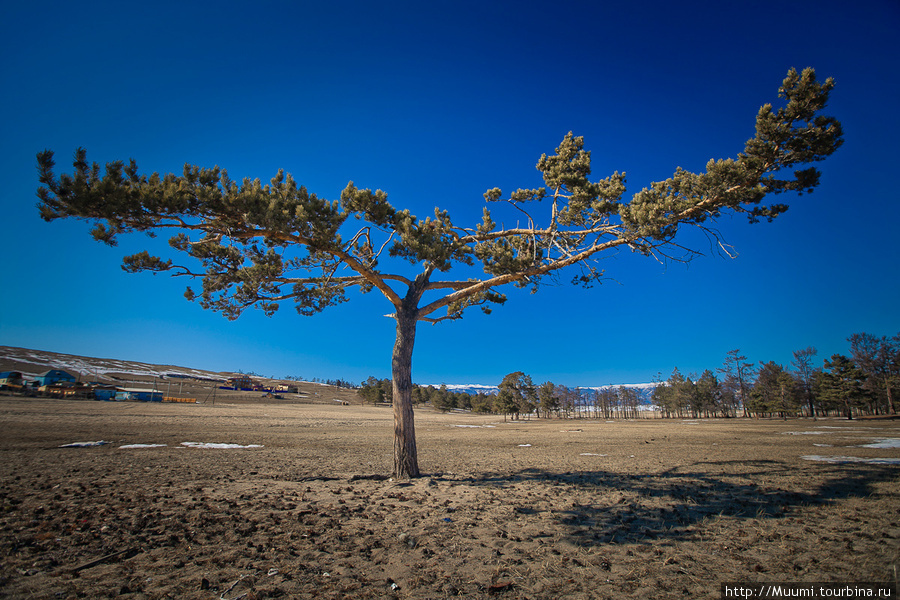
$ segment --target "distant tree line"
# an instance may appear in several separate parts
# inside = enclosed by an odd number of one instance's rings
[[[327,379],[315,377],[311,379],[307,379],[301,376],[295,375],[287,375],[282,379],[290,381],[304,382],[319,383],[335,387],[338,387],[350,389],[354,389],[358,386],[351,382],[339,378],[337,379]]]
[[[495,413],[509,415],[517,419],[535,414],[547,418],[638,418],[643,416],[641,408],[644,403],[639,390],[628,386],[593,388],[573,388],[547,381],[539,385],[534,385],[530,376],[522,372],[508,374],[499,385],[499,390],[494,403]]]
[[[316,383],[320,383],[331,386],[349,389],[353,389],[357,387],[354,383],[338,378],[339,379],[333,379],[313,378],[310,382]]]
[[[849,355],[835,354],[818,366],[814,365],[817,351],[813,346],[793,352],[793,360],[788,368],[773,361],[752,363],[737,349],[728,352],[722,366],[695,374],[683,375],[676,367],[666,381],[659,377],[649,399],[656,414],[664,418],[763,417],[806,417],[881,415],[896,414],[900,374],[900,333],[892,337],[860,333],[848,337]],[[521,419],[535,416],[547,418],[640,418],[648,416],[647,403],[641,391],[632,387],[572,388],[550,382],[535,385],[529,375],[519,371],[504,376],[496,394],[474,393],[450,390],[445,386],[413,386],[413,403],[445,411],[457,409]],[[392,396],[391,380],[370,377],[357,388],[359,396],[370,403],[390,403]]]
[[[772,417],[805,416],[809,417],[844,416],[851,419],[863,415],[896,415],[897,392],[900,387],[900,334],[890,337],[857,332],[849,337],[849,355],[835,354],[815,367],[816,348],[810,347],[793,352],[793,360],[788,367],[769,361],[754,365],[736,349],[727,353],[723,366],[716,369],[716,373],[708,369],[698,377],[694,375],[684,376],[676,368],[666,381],[661,381],[653,393],[653,403],[665,417]]]
[[[534,416],[549,418],[637,418],[641,416],[642,399],[639,390],[627,387],[594,389],[590,388],[572,388],[548,382],[536,386],[528,375],[522,372],[509,373],[500,383],[497,394],[472,393],[450,390],[445,384],[438,387],[415,385],[413,391],[413,400],[418,405],[429,405],[438,410],[468,410],[479,413],[504,415],[513,419],[530,418]],[[358,387],[358,393],[366,402],[377,403],[391,402],[391,380],[370,377]]]
[[[413,403],[417,405],[430,405],[436,409],[446,411],[455,409],[468,410],[483,413],[492,413],[492,396],[487,394],[474,394],[458,391],[450,391],[445,384],[437,388],[429,386],[414,385],[412,393]],[[392,379],[380,379],[370,376],[366,381],[362,382],[357,391],[358,395],[365,401],[375,404],[382,403],[390,403],[392,399]]]

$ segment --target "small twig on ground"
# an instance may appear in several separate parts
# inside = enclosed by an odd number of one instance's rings
[[[248,576],[248,574],[244,574],[239,577],[239,579],[232,584],[229,588],[222,592],[220,596],[220,600],[229,600],[224,597],[230,592],[244,579]],[[237,600],[246,596],[248,594],[243,594],[245,595],[239,597],[231,600]]]
[[[130,548],[121,551],[106,555],[88,562],[75,567],[70,571],[73,573],[77,573],[81,571],[101,564],[120,557],[130,553],[137,553],[134,549]]]

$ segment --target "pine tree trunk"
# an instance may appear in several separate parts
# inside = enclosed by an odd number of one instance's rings
[[[394,426],[394,476],[398,478],[414,478],[420,475],[418,464],[412,403],[412,381],[411,368],[417,321],[415,310],[398,310],[396,314],[397,332],[392,358],[392,383]]]
[[[896,414],[895,406],[894,405],[890,380],[887,374],[885,374],[884,379],[885,384],[886,388],[886,392],[889,414]]]

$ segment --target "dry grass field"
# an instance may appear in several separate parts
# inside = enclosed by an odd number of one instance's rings
[[[420,462],[427,476],[408,482],[383,478],[390,468],[391,420],[390,408],[252,401],[193,404],[113,403],[1,397],[0,406],[0,598],[167,598],[215,600],[274,598],[718,598],[724,581],[895,581],[900,554],[900,420],[546,421],[503,422],[498,417],[416,411]],[[100,441],[102,446],[61,447],[72,443]]]

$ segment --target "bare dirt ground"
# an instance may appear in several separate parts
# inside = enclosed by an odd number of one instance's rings
[[[391,420],[390,408],[265,403],[167,404],[113,403],[1,397],[0,410],[0,598],[177,598],[212,600],[275,598],[719,598],[721,581],[895,582],[900,556],[900,465],[859,462],[832,463],[803,459],[809,456],[899,459],[900,421],[756,421],[539,421],[504,423],[496,417],[416,411],[420,464],[427,476],[409,482],[379,478],[390,470]],[[184,441],[262,447],[214,448],[184,446]],[[66,443],[108,441],[100,446],[62,448]]]

